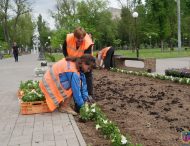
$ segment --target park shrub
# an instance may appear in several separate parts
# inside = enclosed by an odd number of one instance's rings
[[[52,62],[56,62],[56,60],[54,56],[54,55],[46,53],[45,56],[48,61]]]
[[[4,53],[3,58],[11,58],[12,57],[11,54],[5,54]]]
[[[183,68],[181,69],[176,69],[172,68],[174,69],[169,69],[165,70],[165,74],[168,76],[178,77],[183,78],[190,78],[190,69]]]

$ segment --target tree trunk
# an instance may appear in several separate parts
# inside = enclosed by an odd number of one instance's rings
[[[12,47],[10,38],[8,29],[8,25],[6,24],[8,24],[7,17],[7,13],[9,4],[9,0],[7,0],[5,1],[4,10],[4,16],[2,21],[3,23],[2,22],[3,28],[3,29],[5,40],[8,44],[10,49],[11,52],[11,47]]]
[[[13,28],[13,40],[17,39],[16,38],[17,28],[16,28],[19,16],[19,14],[18,14],[15,19],[15,22]]]
[[[161,40],[161,52],[165,51],[164,50],[164,42],[165,41]]]

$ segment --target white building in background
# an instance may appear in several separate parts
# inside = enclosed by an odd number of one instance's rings
[[[116,19],[116,18],[120,19],[121,17],[121,9],[110,7],[107,9],[111,12],[112,16],[112,19]]]

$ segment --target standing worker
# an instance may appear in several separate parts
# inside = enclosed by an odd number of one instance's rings
[[[92,56],[93,56],[94,48],[95,40],[93,40],[93,38],[92,33],[88,33],[88,34],[92,40],[91,51]]]
[[[18,62],[18,53],[19,53],[17,44],[18,43],[14,42],[12,47],[13,51],[13,55],[14,55],[15,62]]]
[[[103,68],[110,69],[110,67],[113,67],[113,60],[114,50],[115,50],[114,48],[110,46],[111,47],[106,47],[99,51],[96,56],[96,62],[97,66]]]
[[[63,44],[63,53],[65,57],[69,56],[70,57],[80,57],[85,54],[92,54],[92,49],[93,43],[91,38],[82,27],[77,27],[74,31],[73,33],[67,34],[66,39]],[[92,72],[87,72],[85,74],[87,85],[88,92],[91,97],[93,97],[93,79]]]
[[[49,107],[50,111],[54,111],[57,107],[60,112],[65,112],[73,115],[77,115],[77,113],[70,107],[70,103],[73,96],[77,112],[82,106],[83,106],[85,102],[91,102],[91,99],[88,94],[87,90],[86,79],[84,73],[89,72],[92,70],[95,65],[95,58],[90,55],[87,54],[80,57],[81,58],[72,57],[68,57],[64,58],[56,63],[48,70],[47,70],[39,84],[40,87],[42,92],[44,93],[48,107]]]

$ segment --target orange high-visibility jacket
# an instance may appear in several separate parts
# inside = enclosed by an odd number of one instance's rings
[[[67,34],[66,40],[67,46],[67,50],[68,56],[75,57],[82,57],[80,56],[84,55],[84,51],[88,49],[90,46],[90,45],[94,45],[93,44],[92,40],[88,34],[86,34],[83,41],[81,45],[77,50],[76,45],[76,40],[73,33],[69,34]]]
[[[46,100],[48,106],[51,111],[53,111],[59,106],[60,102],[64,101],[64,99],[69,98],[71,98],[72,92],[71,88],[67,90],[64,89],[60,83],[59,75],[60,73],[69,72],[75,72],[79,75],[80,74],[77,70],[76,66],[74,62],[66,61],[65,58],[56,63],[48,70],[47,70],[39,84],[40,87],[42,92],[44,93]]]
[[[104,48],[100,51],[98,52],[101,53],[101,59],[103,59],[104,60],[108,51],[111,47],[108,47]]]

